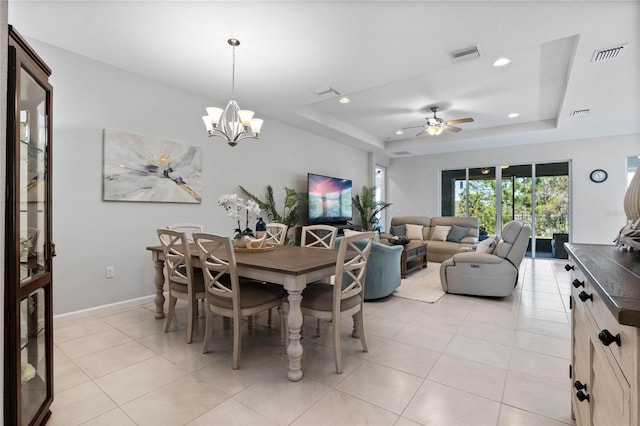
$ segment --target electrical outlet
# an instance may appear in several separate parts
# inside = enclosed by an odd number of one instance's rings
[[[106,278],[113,278],[115,275],[114,267],[112,266],[107,266],[105,270],[105,274]]]

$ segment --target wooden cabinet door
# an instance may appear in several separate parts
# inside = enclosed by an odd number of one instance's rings
[[[5,281],[5,331],[4,424],[19,425],[43,424],[50,415],[50,406],[53,399],[52,259],[53,255],[51,209],[52,190],[51,181],[51,121],[52,89],[48,81],[50,69],[10,25],[9,32],[8,67],[7,150],[6,178],[7,186],[5,257],[6,272]]]

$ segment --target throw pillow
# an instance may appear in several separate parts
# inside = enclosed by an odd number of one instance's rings
[[[438,241],[446,241],[451,228],[451,226],[448,226],[436,225],[432,232],[431,236],[431,240]]]
[[[460,242],[463,238],[467,236],[469,229],[470,228],[453,225],[452,225],[448,235],[447,237],[447,241],[456,242]]]
[[[395,236],[406,236],[406,227],[403,223],[403,225],[391,226],[390,233]]]
[[[409,239],[414,240],[422,240],[423,238],[423,225],[410,224],[406,224],[406,235]]]
[[[498,237],[494,235],[492,235],[487,238],[479,243],[476,248],[476,252],[492,254],[494,251],[498,241]]]

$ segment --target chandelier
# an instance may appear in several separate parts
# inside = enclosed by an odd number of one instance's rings
[[[214,107],[210,107],[206,108],[207,115],[202,117],[208,133],[209,137],[216,136],[225,138],[230,146],[235,146],[241,139],[251,138],[258,139],[263,121],[264,120],[253,118],[254,112],[249,110],[241,110],[235,99],[235,48],[240,45],[240,41],[234,38],[228,39],[228,44],[232,46],[233,50],[232,81],[232,88],[231,99],[228,103],[225,109]]]

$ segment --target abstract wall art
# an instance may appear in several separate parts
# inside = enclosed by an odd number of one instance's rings
[[[103,201],[161,202],[186,203],[201,203],[202,148],[198,146],[105,129],[104,134]]]

